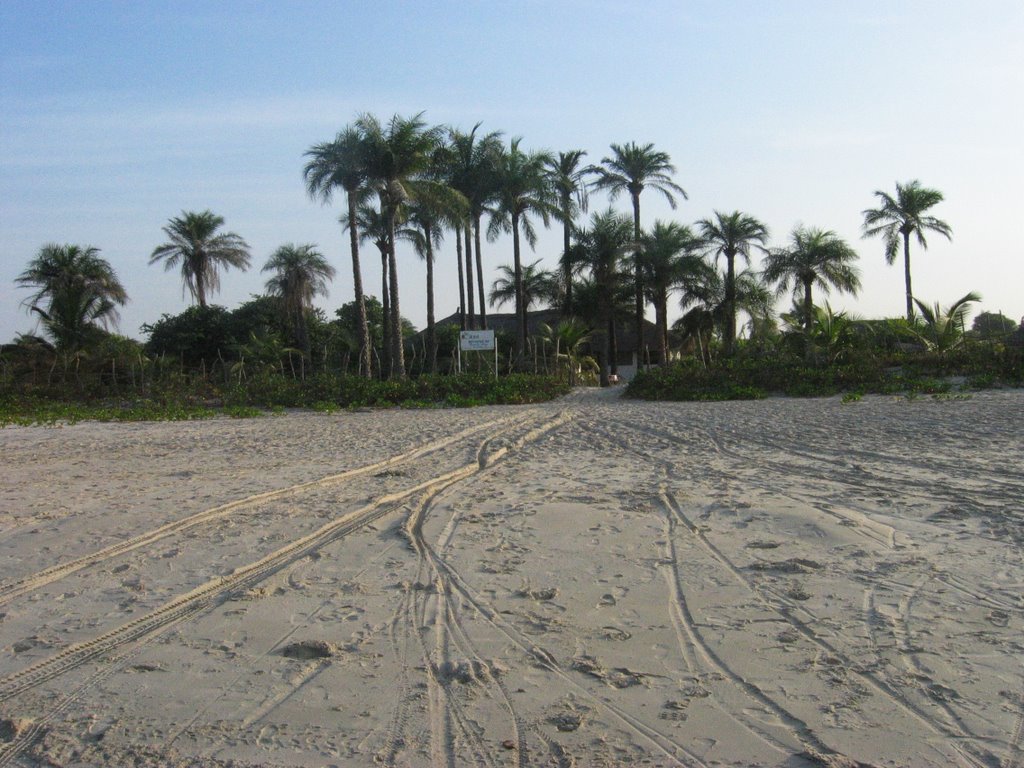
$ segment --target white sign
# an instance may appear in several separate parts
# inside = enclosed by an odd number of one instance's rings
[[[495,349],[495,332],[492,330],[480,330],[476,331],[460,331],[460,350],[465,351],[487,351]]]

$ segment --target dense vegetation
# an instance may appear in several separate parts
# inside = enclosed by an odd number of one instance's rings
[[[231,310],[210,303],[226,270],[247,270],[253,261],[247,242],[212,211],[183,211],[163,227],[164,242],[152,250],[149,262],[175,272],[194,306],[144,325],[145,344],[109,332],[129,296],[97,248],[70,244],[45,244],[15,282],[33,293],[24,304],[39,320],[40,334],[23,334],[0,350],[0,393],[6,413],[45,413],[44,402],[91,404],[100,418],[119,402],[122,414],[206,416],[210,408],[303,407],[532,401],[593,380],[607,386],[624,361],[646,368],[629,389],[637,397],[706,398],[920,388],[932,377],[964,376],[973,382],[1020,383],[1019,329],[1000,315],[982,313],[967,333],[967,314],[980,297],[970,292],[947,307],[923,301],[911,292],[911,243],[925,249],[929,233],[952,239],[952,227],[931,213],[944,196],[914,180],[875,194],[877,207],[863,210],[863,236],[883,239],[883,256],[891,265],[902,255],[906,318],[863,322],[815,301],[832,290],[855,295],[861,289],[856,251],[829,229],[797,226],[782,247],[771,247],[768,226],[746,211],[716,211],[690,225],[661,221],[642,227],[641,203],[650,189],[674,207],[687,198],[669,156],[651,144],[615,143],[598,164],[586,164],[580,148],[556,153],[526,149],[518,137],[506,142],[501,133],[428,125],[420,115],[381,120],[366,114],[305,153],[304,177],[307,194],[325,204],[342,195],[351,262],[340,274],[349,276],[356,298],[329,317],[312,305],[339,273],[312,244],[283,244],[265,260],[266,292]],[[454,376],[458,329],[488,328],[487,301],[515,308],[515,323],[498,334],[500,378]],[[410,245],[426,264],[427,326],[420,335],[401,314],[396,246]],[[434,313],[433,264],[449,235],[459,271],[459,324],[438,326]],[[558,268],[550,272],[523,262],[522,247],[536,243],[536,226],[558,222],[564,233]],[[504,233],[511,236],[511,258],[485,295],[483,242]],[[381,261],[380,302],[363,287],[360,248],[372,244]],[[629,197],[632,216],[606,208],[581,221],[592,193]],[[530,325],[528,311],[541,305],[555,308],[558,322]],[[493,361],[472,355],[464,363],[471,373],[490,371]],[[792,310],[776,316],[774,300],[791,294]],[[685,313],[671,328],[667,318],[674,301]],[[654,306],[654,333],[644,319],[648,302]]]

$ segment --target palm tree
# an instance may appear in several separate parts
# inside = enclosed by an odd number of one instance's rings
[[[348,220],[353,225],[349,227],[350,247],[352,266],[354,298],[356,302],[361,343],[361,367],[364,377],[372,378],[372,348],[367,319],[360,263],[357,207],[360,197],[366,192],[367,176],[366,144],[357,128],[350,126],[339,132],[333,141],[315,145],[304,154],[309,158],[304,168],[304,177],[310,197],[319,197],[323,203],[329,202],[334,190],[340,188],[346,192]]]
[[[219,267],[233,267],[244,270],[249,267],[250,257],[247,244],[239,235],[230,232],[218,234],[217,230],[224,224],[224,218],[206,210],[202,212],[183,212],[181,217],[172,218],[163,231],[171,240],[153,250],[149,261],[150,265],[164,259],[167,272],[180,264],[184,286],[202,308],[207,306],[207,292],[220,290]]]
[[[602,159],[602,165],[593,169],[598,174],[593,187],[608,191],[610,199],[614,200],[622,191],[627,191],[631,197],[633,213],[633,237],[637,249],[634,254],[636,346],[639,366],[643,345],[644,298],[643,277],[639,245],[641,238],[640,211],[640,196],[646,187],[650,187],[663,195],[673,210],[676,208],[676,194],[687,200],[687,193],[670,178],[676,171],[668,154],[654,149],[653,142],[640,146],[633,141],[623,145],[611,144],[612,155]]]
[[[802,293],[801,317],[804,330],[809,339],[814,318],[814,305],[812,290],[816,284],[827,295],[831,288],[856,295],[860,287],[859,270],[852,264],[858,257],[855,251],[833,232],[816,228],[797,227],[792,233],[790,247],[770,251],[766,258],[762,277],[769,284],[777,283],[779,296],[793,286],[794,294]],[[814,350],[809,342],[806,346],[806,354],[809,360]]]
[[[754,248],[767,253],[766,245],[769,235],[767,226],[755,218],[737,211],[727,215],[715,210],[713,219],[702,219],[697,223],[709,255],[713,255],[716,261],[720,256],[724,256],[727,264],[724,285],[724,351],[727,356],[733,352],[736,336],[737,282],[735,260],[738,255],[749,265],[751,252]]]
[[[912,321],[914,316],[914,305],[911,281],[910,256],[910,239],[913,234],[922,248],[927,248],[925,231],[934,231],[951,240],[951,228],[946,222],[924,213],[944,199],[942,193],[936,190],[922,187],[918,180],[913,180],[905,184],[896,183],[896,198],[882,191],[874,192],[882,204],[877,208],[864,210],[863,237],[882,235],[884,240],[886,261],[890,265],[895,262],[901,242],[903,247],[906,297],[906,316],[908,321]]]
[[[588,199],[586,176],[595,172],[592,166],[581,167],[582,159],[587,153],[578,149],[565,152],[559,152],[557,156],[549,159],[546,171],[549,183],[555,190],[563,228],[562,278],[564,295],[562,305],[563,316],[567,313],[572,304],[572,286],[573,274],[571,254],[571,237],[574,227],[574,222],[579,213],[587,213]]]
[[[671,291],[677,288],[694,289],[708,279],[706,274],[711,268],[698,252],[702,242],[689,227],[676,223],[666,223],[656,221],[651,231],[642,237],[642,264],[646,291],[655,308],[659,347],[662,365],[668,362],[668,302]]]
[[[965,337],[965,322],[971,304],[981,300],[981,296],[974,292],[970,292],[943,310],[937,302],[930,307],[916,298],[915,302],[921,313],[924,325],[923,329],[916,334],[929,350],[944,353],[960,345]]]
[[[128,303],[127,293],[109,263],[100,257],[98,248],[69,244],[48,244],[43,246],[27,267],[14,281],[20,286],[36,290],[23,304],[39,316],[57,351],[66,354],[72,354],[86,347],[99,326],[106,327],[117,320],[117,307]]]
[[[306,317],[316,296],[328,294],[327,284],[336,274],[335,270],[313,244],[298,245],[289,244],[279,247],[269,258],[262,271],[274,273],[266,283],[267,293],[280,299],[289,324],[292,328],[298,346],[308,359],[310,351]]]
[[[468,222],[464,230],[468,308],[468,324],[471,328],[475,324],[473,318],[475,310],[472,255],[475,249],[476,277],[480,311],[479,324],[482,329],[487,327],[481,244],[481,221],[494,199],[497,189],[496,162],[502,151],[501,132],[491,132],[481,136],[476,134],[481,124],[477,123],[467,134],[450,128],[444,161],[448,185],[462,194],[468,203]]]
[[[539,268],[541,259],[522,267],[522,296],[527,312],[537,303],[552,303],[557,301],[559,293],[558,278],[550,272]],[[501,265],[498,269],[500,276],[493,282],[489,298],[492,306],[499,307],[509,302],[514,303],[516,298],[515,270],[506,265]]]
[[[366,114],[359,117],[355,124],[366,140],[368,161],[368,177],[373,188],[377,191],[387,226],[388,272],[390,296],[389,319],[391,340],[391,377],[405,378],[404,344],[402,330],[394,230],[400,209],[405,203],[418,197],[423,189],[437,186],[438,182],[425,178],[441,138],[440,129],[427,127],[421,112],[411,118],[394,115],[385,127],[374,116]]]
[[[592,357],[583,355],[583,347],[589,342],[592,332],[585,324],[574,318],[561,320],[555,328],[540,322],[541,340],[552,346],[556,373],[560,365],[564,363],[567,373],[569,386],[576,386],[576,375],[586,368],[594,372],[598,367]]]
[[[377,247],[381,261],[381,304],[383,311],[383,321],[381,325],[381,357],[378,362],[382,378],[386,378],[390,370],[391,333],[390,322],[388,225],[384,215],[373,204],[364,201],[357,206],[355,219],[350,219],[348,213],[344,213],[338,218],[343,228],[352,231],[353,227],[358,233],[360,243],[372,243]],[[406,226],[404,212],[400,211],[394,234],[395,241],[415,242],[418,234],[416,230]],[[370,331],[370,343],[372,352],[374,335],[369,309],[366,309],[367,324]]]
[[[617,357],[616,332],[616,308],[620,291],[627,275],[622,265],[625,256],[633,246],[632,229],[629,218],[610,209],[604,212],[593,214],[588,228],[579,231],[577,235],[580,245],[581,259],[593,282],[598,320],[606,329],[603,347],[603,358],[600,374],[601,386],[609,386],[609,373],[615,373]]]
[[[459,193],[447,186],[440,185],[422,193],[419,199],[408,206],[409,237],[417,253],[426,261],[427,316],[426,339],[427,343],[428,367],[431,373],[436,372],[436,361],[437,343],[435,323],[434,278],[433,270],[434,260],[434,249],[440,246],[443,238],[443,230],[446,225],[452,225],[466,220],[466,199]],[[441,175],[441,166],[434,168],[434,174]]]
[[[521,355],[527,344],[527,324],[524,298],[520,240],[521,233],[533,250],[536,243],[536,232],[530,219],[531,215],[539,216],[545,226],[549,226],[551,216],[559,214],[544,170],[551,157],[547,152],[526,152],[520,149],[520,137],[511,140],[508,150],[501,153],[496,162],[498,189],[487,237],[494,240],[501,231],[512,233],[514,275],[516,290],[516,310],[518,331],[515,350]]]
[[[733,311],[729,311],[726,299],[726,282],[724,277],[712,268],[694,274],[694,280],[686,282],[680,304],[681,309],[687,310],[683,316],[673,327],[697,342],[704,362],[709,362],[711,358],[707,344],[716,331],[725,341],[728,327],[735,328],[736,312],[742,311],[751,317],[751,327],[764,326],[772,308],[772,295],[758,275],[746,268],[734,276]]]

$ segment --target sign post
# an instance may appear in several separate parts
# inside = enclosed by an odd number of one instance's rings
[[[462,351],[494,351],[494,364],[495,378],[498,378],[498,361],[497,348],[495,340],[495,332],[491,330],[479,330],[475,331],[460,331],[459,344],[458,371],[462,373]]]

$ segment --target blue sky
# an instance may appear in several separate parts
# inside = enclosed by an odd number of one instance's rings
[[[865,317],[898,316],[903,310],[902,269],[884,264],[881,241],[860,239],[861,210],[874,205],[873,192],[915,178],[947,195],[933,212],[953,227],[952,244],[937,236],[911,254],[916,295],[947,304],[973,289],[983,294],[980,308],[1019,319],[1024,312],[1024,245],[1010,234],[1019,215],[1024,166],[1024,6],[1017,2],[682,2],[52,2],[5,0],[0,6],[0,342],[35,326],[13,281],[45,242],[98,246],[123,280],[133,301],[122,312],[120,332],[141,339],[140,325],[187,307],[178,275],[147,264],[168,219],[185,210],[212,209],[252,246],[253,269],[225,274],[215,302],[231,307],[262,291],[266,276],[258,270],[281,243],[314,243],[340,269],[329,298],[320,302],[329,312],[352,297],[346,243],[337,222],[341,201],[325,207],[307,198],[302,181],[303,152],[367,111],[383,118],[423,111],[430,122],[505,131],[531,149],[586,149],[597,163],[613,142],[651,142],[670,154],[689,197],[675,212],[651,192],[641,198],[645,226],[660,218],[690,223],[718,211],[742,210],[768,223],[774,245],[783,245],[797,223],[835,230],[859,251],[864,288],[858,298],[832,296],[832,303]],[[403,313],[420,327],[425,321],[424,264],[408,249],[398,253]],[[438,315],[446,315],[458,304],[453,243],[438,253]],[[497,266],[511,262],[511,244],[501,240],[484,247],[488,285]],[[543,234],[534,257],[554,266],[561,240],[555,230]],[[375,252],[366,251],[364,282],[380,285]],[[596,194],[591,210],[609,205]]]

